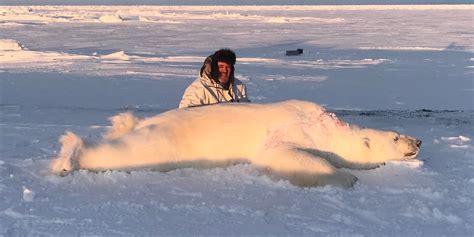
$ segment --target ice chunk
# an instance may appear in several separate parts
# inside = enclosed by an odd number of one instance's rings
[[[10,39],[0,39],[0,50],[3,51],[20,51],[24,49],[24,48],[21,44],[14,40]]]
[[[104,59],[121,60],[128,60],[131,58],[123,51],[119,51],[111,54],[105,55],[104,55],[99,58]]]
[[[23,187],[23,200],[27,202],[32,202],[34,201],[35,193],[33,190],[29,189],[24,186]]]
[[[118,23],[123,22],[123,18],[119,15],[104,15],[99,18],[99,21],[105,23]]]

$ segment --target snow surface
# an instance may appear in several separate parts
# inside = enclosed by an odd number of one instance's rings
[[[150,6],[86,6],[0,7],[0,236],[69,236],[86,235],[129,236],[172,235],[285,235],[452,236],[472,236],[474,229],[474,83],[474,49],[471,5],[404,6],[186,6],[182,7]],[[150,116],[176,107],[186,86],[194,80],[205,57],[220,47],[231,47],[237,54],[236,76],[247,84],[252,101],[261,103],[302,98],[322,104],[347,122],[380,129],[389,129],[412,135],[424,141],[418,162],[391,162],[375,170],[349,171],[360,179],[355,187],[347,190],[331,187],[301,189],[283,181],[272,180],[248,165],[203,170],[181,169],[164,173],[145,171],[96,173],[80,171],[66,177],[53,176],[47,172],[47,164],[59,149],[58,138],[68,129],[91,139],[97,138],[110,126],[106,118],[129,109],[141,117]],[[285,50],[305,49],[301,56],[285,57]]]
[[[472,0],[335,0],[258,0],[3,0],[0,5],[166,5],[194,5],[198,6],[221,5],[300,5],[340,5],[349,4],[356,5],[361,4],[365,5],[372,4],[384,4],[388,5],[399,4],[471,4]]]

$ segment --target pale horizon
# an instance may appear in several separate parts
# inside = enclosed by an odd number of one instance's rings
[[[415,5],[446,4],[450,5],[455,4],[472,4],[472,1],[468,0],[396,0],[392,1],[386,0],[343,0],[339,1],[325,0],[294,0],[292,1],[286,0],[207,0],[140,0],[136,1],[132,0],[96,0],[92,1],[70,0],[5,0],[0,3],[1,6],[44,5],[159,5],[164,6],[168,5],[175,6],[194,5],[198,6],[213,5],[221,5],[225,6],[232,5]]]

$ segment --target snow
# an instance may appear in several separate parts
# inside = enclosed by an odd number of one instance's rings
[[[118,60],[128,61],[130,58],[130,56],[124,53],[126,52],[123,51],[119,51],[111,54],[105,55],[104,55],[99,58],[103,59],[107,59]]]
[[[23,186],[23,200],[27,202],[33,202],[34,200],[35,192]]]
[[[23,49],[23,48],[19,43],[14,40],[8,39],[0,39],[0,50],[3,51],[19,51]]]
[[[62,6],[0,7],[0,236],[39,236],[102,235],[124,236],[171,235],[261,235],[464,236],[471,236],[474,231],[474,106],[472,5],[429,5],[365,6]],[[46,170],[50,160],[59,150],[58,137],[66,131],[72,131],[89,139],[98,139],[109,126],[108,117],[128,110],[140,117],[151,116],[176,107],[186,86],[195,78],[205,57],[221,47],[231,47],[237,54],[236,76],[246,82],[252,102],[263,103],[292,99],[304,99],[322,104],[346,122],[374,128],[394,130],[414,136],[424,141],[418,162],[390,162],[376,169],[349,171],[360,179],[351,190],[332,187],[302,188],[265,176],[249,165],[242,164],[224,168],[204,169],[180,169],[164,173],[143,170],[130,172],[109,171],[98,173],[80,171],[66,177],[53,176]],[[304,48],[301,56],[287,57],[285,51]],[[115,23],[103,23],[99,18],[112,15]]]
[[[104,15],[99,18],[99,21],[105,23],[118,23],[123,22],[123,18],[119,15]]]

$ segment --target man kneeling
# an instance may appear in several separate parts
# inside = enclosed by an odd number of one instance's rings
[[[206,58],[200,72],[199,76],[192,84],[188,86],[183,95],[183,96],[178,108],[194,107],[225,102],[250,102],[247,96],[246,86],[239,80],[234,77],[236,58],[235,52],[229,49],[221,49]]]

